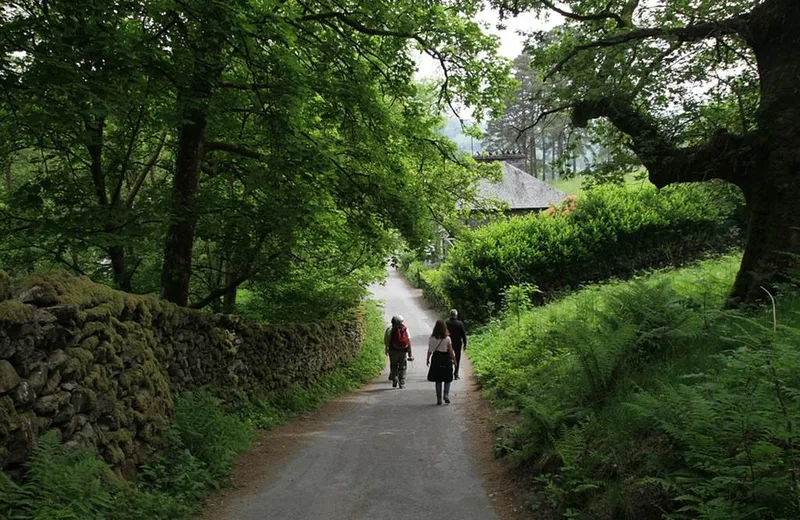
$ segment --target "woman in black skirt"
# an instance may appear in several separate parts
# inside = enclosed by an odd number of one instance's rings
[[[428,351],[426,363],[429,367],[427,380],[436,383],[437,406],[442,404],[442,385],[444,382],[444,402],[450,404],[449,394],[450,386],[453,379],[453,366],[455,362],[455,355],[446,325],[443,320],[438,320],[435,325],[428,344]]]

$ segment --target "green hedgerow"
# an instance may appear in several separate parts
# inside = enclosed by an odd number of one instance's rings
[[[431,288],[429,292],[441,300],[458,308],[465,317],[474,323],[486,321],[500,310],[506,287],[527,283],[535,285],[548,296],[589,283],[620,277],[628,277],[639,270],[681,265],[709,253],[725,252],[740,244],[740,224],[737,218],[739,199],[713,186],[686,185],[666,188],[658,191],[651,187],[634,190],[617,187],[605,187],[592,190],[578,200],[574,211],[566,215],[517,217],[489,225],[461,236],[435,277],[425,270],[420,276]]]

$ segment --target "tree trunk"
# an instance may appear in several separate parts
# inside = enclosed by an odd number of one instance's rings
[[[226,280],[226,284],[231,288],[223,297],[223,305],[222,312],[226,314],[233,314],[236,310],[236,303],[238,288],[239,287],[233,284],[236,278],[233,273],[229,273]]]
[[[111,261],[115,284],[117,288],[128,293],[132,291],[130,280],[126,269],[125,252],[124,246],[111,246],[108,250]]]
[[[800,24],[800,2],[767,2],[754,10],[750,41],[757,58],[761,90],[757,132],[759,138],[755,156],[759,158],[757,174],[745,176],[740,184],[745,194],[749,219],[745,251],[729,302],[752,302],[765,299],[767,290],[771,291],[779,284],[789,282],[798,275],[797,269],[800,256],[800,187],[798,176],[800,172],[800,103],[798,99],[797,79],[800,75],[800,34],[796,31]]]
[[[537,143],[536,139],[535,130],[531,132],[531,153],[532,169],[532,173],[535,178],[538,178],[537,150]]]
[[[731,292],[729,304],[735,305],[741,302],[752,302],[762,300],[767,296],[765,289],[772,291],[777,284],[791,282],[792,273],[797,267],[797,260],[800,253],[800,188],[795,179],[800,162],[795,164],[794,171],[784,171],[787,175],[777,177],[787,182],[775,182],[775,175],[753,182],[746,191],[748,223],[746,246],[741,265]],[[780,150],[772,154],[789,152],[797,159],[798,151]],[[773,169],[765,169],[765,173],[776,171]]]
[[[9,192],[13,189],[12,166],[12,161],[10,157],[7,160],[5,171],[5,180],[6,186]]]
[[[178,99],[179,106],[183,104],[194,105],[184,112],[183,122],[178,129],[178,145],[172,198],[171,221],[167,233],[162,274],[162,298],[185,307],[188,303],[192,260],[192,255],[197,219],[196,209],[203,152],[203,145],[207,120],[204,106],[198,106],[198,100]]]

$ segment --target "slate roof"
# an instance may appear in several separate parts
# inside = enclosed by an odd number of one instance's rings
[[[490,183],[484,180],[479,183],[478,188],[479,194],[486,198],[498,199],[507,203],[511,210],[530,210],[547,208],[552,204],[560,204],[567,194],[530,175],[524,171],[506,162],[500,161],[503,171],[503,180],[498,183]]]

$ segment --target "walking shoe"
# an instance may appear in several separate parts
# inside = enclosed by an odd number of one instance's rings
[[[450,401],[449,396],[445,396],[444,398],[444,402],[448,404],[450,404]]]
[[[402,381],[399,386],[400,389],[403,389],[405,385],[404,381],[403,383]]]
[[[393,378],[392,383],[392,387],[395,388],[399,385],[398,384],[397,380],[394,380]]]
[[[454,375],[454,380],[458,380],[461,378],[457,375],[458,374]]]
[[[437,403],[435,404],[439,405],[442,405],[442,401],[441,399],[437,399]]]

